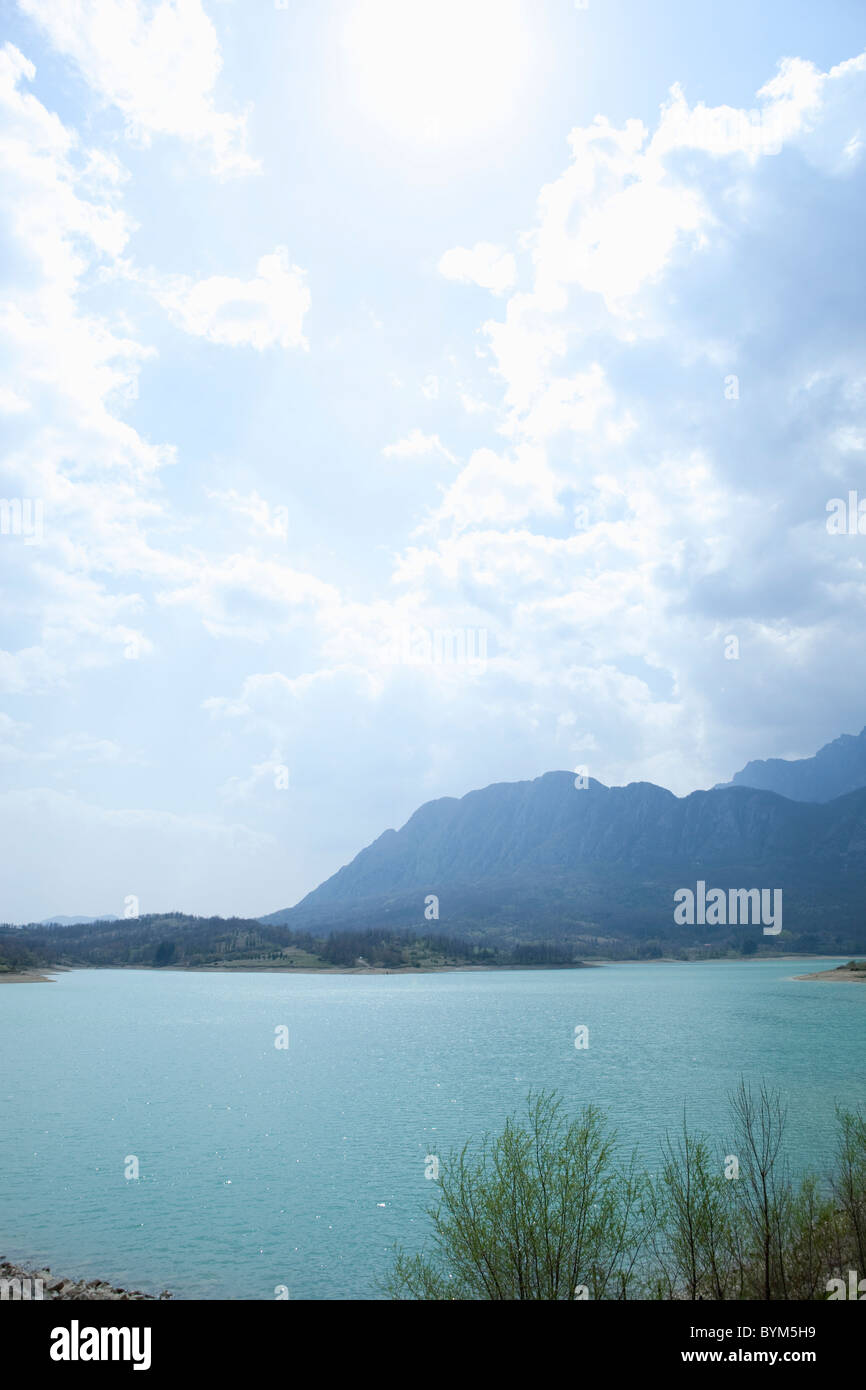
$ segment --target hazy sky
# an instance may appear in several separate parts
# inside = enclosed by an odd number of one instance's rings
[[[2,474],[0,717],[2,920],[122,910],[133,893],[141,908],[257,915],[289,905],[425,800],[579,764],[606,784],[651,779],[681,794],[726,778],[753,756],[801,756],[866,723],[865,536],[829,533],[827,502],[866,488],[864,269],[866,17],[861,0],[524,0],[5,0],[0,75],[0,265]],[[435,662],[439,630],[461,633],[444,657]]]

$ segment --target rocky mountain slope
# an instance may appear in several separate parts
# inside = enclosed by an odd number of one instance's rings
[[[768,791],[733,786],[695,792],[682,798],[647,782],[609,789],[594,780],[579,790],[571,773],[552,772],[529,782],[496,784],[458,799],[445,798],[422,805],[400,831],[389,830],[295,906],[261,919],[299,929],[324,931],[375,926],[422,926],[435,894],[441,927],[474,935],[530,936],[665,931],[673,926],[674,891],[702,879],[710,886],[782,888],[787,929],[824,933],[830,924],[861,930],[866,916],[866,788],[824,804],[790,800]]]

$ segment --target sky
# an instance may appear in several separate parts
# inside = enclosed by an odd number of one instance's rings
[[[609,786],[651,780],[682,795],[727,779],[751,757],[801,757],[866,723],[864,620],[866,513],[866,334],[863,239],[866,156],[866,9],[850,0],[294,0],[3,0],[0,57],[0,772],[1,920],[26,922],[57,914],[179,911],[258,916],[290,905],[426,800],[577,767]]]

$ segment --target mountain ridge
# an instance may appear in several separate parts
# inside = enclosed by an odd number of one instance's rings
[[[55,925],[60,926],[75,926],[107,921],[115,921],[119,920],[116,914],[103,914],[98,916],[80,915],[58,915],[42,919],[38,925],[45,926]]]
[[[778,758],[751,760],[734,776],[728,786],[746,786],[775,792],[792,800],[802,801],[827,802],[866,785],[866,726],[859,735],[843,734],[823,746],[811,757],[790,760]]]
[[[259,919],[300,929],[339,930],[387,924],[391,927],[420,926],[429,894],[439,899],[447,930],[482,935],[496,933],[518,939],[528,926],[553,938],[582,931],[666,930],[672,923],[674,891],[701,878],[720,887],[779,887],[786,891],[789,918],[802,930],[815,930],[829,912],[847,926],[862,925],[862,887],[866,877],[866,789],[861,787],[826,804],[792,800],[772,791],[731,785],[678,796],[646,781],[609,789],[593,779],[578,790],[572,773],[549,772],[525,782],[502,783],[422,804],[400,830],[387,830],[293,907]]]

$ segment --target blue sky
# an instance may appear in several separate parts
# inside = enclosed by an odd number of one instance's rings
[[[864,726],[864,536],[829,532],[827,503],[866,486],[866,344],[862,242],[866,132],[866,16],[860,3],[712,3],[695,0],[296,0],[6,0],[0,58],[1,494],[11,504],[0,543],[0,830],[5,852],[2,918],[20,922],[60,913],[170,910],[256,915],[289,905],[427,799],[579,765],[608,785],[649,779],[682,793],[726,779],[751,757],[808,755],[828,739]]]

